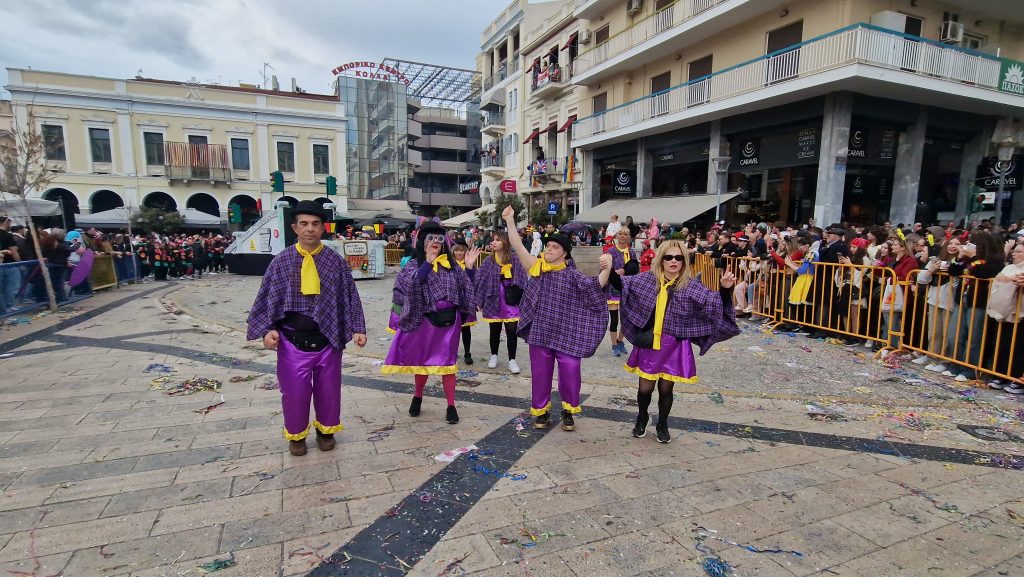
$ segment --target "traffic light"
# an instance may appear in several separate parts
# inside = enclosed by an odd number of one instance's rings
[[[241,223],[242,221],[241,207],[237,204],[229,204],[228,211],[228,223]]]
[[[272,190],[274,192],[284,192],[284,181],[283,174],[279,171],[275,171],[270,174],[271,178]]]
[[[337,195],[337,179],[332,175],[328,175],[326,178],[326,192],[327,196]]]

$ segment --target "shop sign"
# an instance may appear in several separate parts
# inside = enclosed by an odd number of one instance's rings
[[[623,170],[619,169],[614,171],[613,194],[635,195],[636,191],[636,170]]]
[[[760,139],[747,139],[742,142],[739,151],[739,167],[754,167],[760,165]]]
[[[1024,63],[1008,59],[1002,59],[999,81],[999,90],[1005,92],[1024,96]]]
[[[337,76],[343,73],[359,78],[378,80],[401,83],[407,86],[411,84],[411,80],[407,78],[404,74],[397,69],[382,63],[371,62],[367,61],[354,61],[336,67],[331,71],[333,75]]]
[[[804,128],[799,131],[798,136],[798,141],[797,160],[815,159],[817,155],[818,144],[816,128]]]
[[[998,192],[999,184],[1002,179],[1004,192],[1008,192],[1021,190],[1021,184],[1020,157],[1014,156],[1010,161],[1001,161],[996,157],[986,157],[979,166],[977,172],[977,185],[987,192]]]
[[[858,158],[862,159],[867,157],[867,131],[859,128],[852,128],[850,134],[848,146],[848,158]]]
[[[499,189],[504,193],[508,194],[517,192],[517,184],[516,180],[510,179],[506,179],[499,182]]]
[[[896,144],[897,139],[895,130],[886,130],[882,132],[880,155],[880,159],[891,160],[895,158]]]
[[[479,190],[479,181],[472,181],[459,184],[459,189],[461,193],[477,193]]]

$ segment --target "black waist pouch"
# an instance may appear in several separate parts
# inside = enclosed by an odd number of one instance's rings
[[[299,350],[305,352],[319,352],[325,349],[330,343],[326,336],[322,334],[319,330],[311,331],[297,331],[286,329],[281,329],[285,337],[290,342]]]
[[[505,288],[504,297],[505,303],[510,306],[518,306],[521,302],[524,292],[522,288],[516,285],[509,285]]]
[[[626,276],[631,276],[640,273],[640,266],[637,260],[634,259],[629,261],[628,263],[625,263],[623,269]]]
[[[427,319],[433,326],[442,328],[451,326],[455,324],[457,311],[454,309],[447,309],[428,313],[425,314]]]

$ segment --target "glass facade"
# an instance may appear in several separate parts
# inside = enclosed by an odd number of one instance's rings
[[[346,152],[348,168],[348,193],[351,198],[395,199],[406,199],[410,170],[407,160],[407,90],[404,84],[344,76],[338,76],[337,81],[341,101],[345,104],[347,117]]]

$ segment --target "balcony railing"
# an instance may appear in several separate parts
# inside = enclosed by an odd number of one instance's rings
[[[638,22],[633,26],[609,38],[609,40],[580,55],[574,62],[573,75],[578,76],[590,70],[612,58],[629,50],[692,19],[705,11],[730,0],[681,0],[652,15]]]
[[[482,86],[483,91],[489,90],[510,76],[515,74],[519,69],[518,51],[509,62],[508,60],[502,62],[494,74],[484,79]]]
[[[231,175],[228,147],[224,145],[206,144],[195,144],[183,142],[164,142],[165,176],[170,179],[189,180],[206,180],[214,182],[231,182]]]
[[[844,66],[862,64],[892,69],[997,91],[1001,62],[993,57],[861,23],[819,37],[663,91],[579,120],[573,126],[573,139],[577,140],[640,123],[660,115],[676,113],[757,90],[798,78],[807,77]]]
[[[503,157],[500,153],[493,157],[486,154],[481,154],[481,169],[485,170],[492,168],[501,168],[504,166],[503,161]]]
[[[546,88],[551,87],[564,86],[564,76],[565,68],[557,65],[550,65],[546,67],[542,67],[535,80],[531,82],[531,96],[546,92]]]
[[[504,112],[492,111],[494,112],[482,112],[482,120],[481,125],[482,127],[495,126],[501,126],[505,125],[505,116]]]

